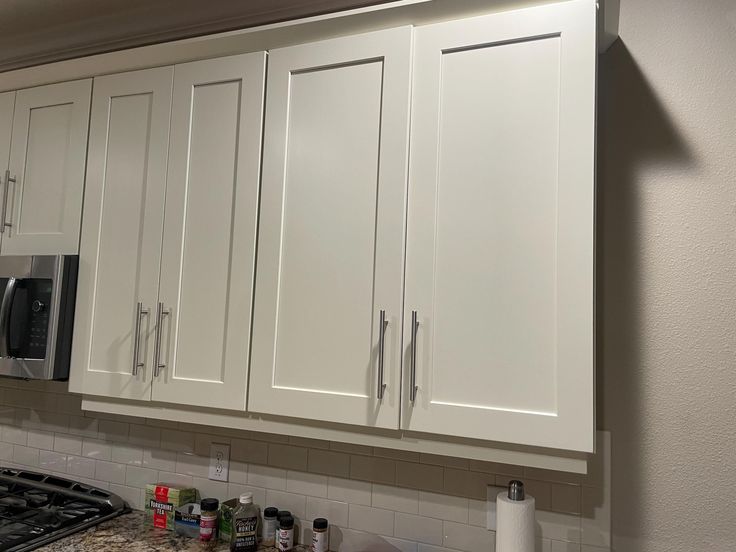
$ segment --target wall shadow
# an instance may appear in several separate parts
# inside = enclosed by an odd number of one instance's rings
[[[676,170],[696,164],[694,156],[624,43],[620,39],[600,58],[599,73],[598,133],[597,260],[596,292],[597,298],[597,400],[598,428],[611,430],[612,450],[612,533],[625,539],[641,537],[644,530],[645,513],[642,509],[646,470],[642,453],[645,443],[647,418],[642,389],[643,372],[641,332],[645,321],[641,320],[642,300],[640,285],[643,279],[641,229],[643,171],[650,165]]]

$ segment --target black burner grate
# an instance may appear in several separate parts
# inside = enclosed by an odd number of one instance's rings
[[[122,500],[106,491],[67,480],[34,473],[0,468],[0,552],[17,552],[30,550],[66,535],[84,529],[125,512],[127,508]]]

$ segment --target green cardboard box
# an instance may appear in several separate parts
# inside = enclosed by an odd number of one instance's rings
[[[157,528],[170,530],[174,531],[174,513],[176,509],[185,504],[197,501],[197,489],[165,483],[157,483],[146,485],[145,510],[145,519],[147,524]]]
[[[219,531],[220,539],[226,542],[229,542],[232,534],[232,520],[234,512],[240,501],[236,498],[222,502],[220,506],[219,527]]]

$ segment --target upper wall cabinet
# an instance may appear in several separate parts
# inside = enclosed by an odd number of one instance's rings
[[[248,409],[256,412],[398,429],[400,398],[400,365],[403,245],[409,119],[411,28],[406,27],[270,51],[269,56],[259,247],[250,385]]]
[[[422,27],[416,29],[409,188],[404,335],[406,362],[402,429],[591,452],[594,435],[594,176],[596,49],[596,8],[592,2],[566,2],[556,5]]]
[[[245,405],[255,249],[265,67],[265,52],[249,54],[98,78],[95,85],[75,327],[70,390],[94,395],[243,410]]]
[[[9,168],[3,180],[0,228],[3,234],[0,251],[3,255],[58,254],[78,254],[90,104],[91,80],[83,80],[18,91],[15,95],[9,166],[3,148],[7,135],[7,116],[12,95],[4,94],[0,103],[0,169]]]

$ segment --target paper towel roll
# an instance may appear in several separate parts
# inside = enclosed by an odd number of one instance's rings
[[[507,492],[502,492],[497,495],[497,507],[496,552],[535,552],[535,501],[533,497],[527,495],[523,501],[514,501],[508,498]]]

